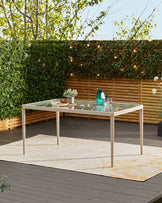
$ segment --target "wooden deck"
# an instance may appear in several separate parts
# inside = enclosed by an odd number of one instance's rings
[[[0,175],[8,175],[8,182],[11,186],[11,190],[0,193],[0,203],[113,203],[117,202],[124,203],[152,203],[151,199],[154,199],[162,194],[162,173],[159,174],[148,180],[143,182],[133,181],[122,179],[89,174],[53,168],[23,164],[13,162],[1,161],[0,162]],[[82,137],[85,139],[96,139],[101,140],[107,137],[105,125],[108,121],[102,120],[98,120],[74,118],[64,118],[60,121],[62,122],[61,132],[63,133],[66,131],[66,136]],[[116,140],[126,142],[137,143],[139,136],[137,130],[139,126],[135,123],[116,122]],[[27,127],[27,136],[33,136],[39,133],[53,134],[54,130],[55,120],[49,120],[51,121],[38,123]],[[162,146],[162,137],[158,137],[156,131],[158,126],[146,124],[144,130],[144,144],[155,146]],[[2,145],[21,139],[21,127],[13,130],[0,133],[0,144]],[[99,129],[100,131],[100,137],[96,136]],[[67,132],[68,127],[72,128]],[[129,132],[129,138],[127,133],[125,132]],[[77,130],[82,128],[82,130]]]

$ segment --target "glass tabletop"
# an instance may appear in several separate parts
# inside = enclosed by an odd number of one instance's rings
[[[37,107],[44,108],[42,107],[65,109],[73,110],[90,111],[108,112],[116,112],[128,109],[130,108],[139,106],[139,104],[121,103],[112,103],[112,105],[105,106],[103,105],[98,105],[94,102],[96,101],[79,100],[75,100],[75,104],[62,104],[60,103],[60,99],[51,99],[53,100],[49,100],[37,102],[26,104],[23,105],[30,108],[30,105],[32,108]]]

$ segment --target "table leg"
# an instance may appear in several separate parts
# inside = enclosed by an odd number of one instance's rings
[[[56,127],[57,141],[57,145],[59,145],[59,141],[60,127],[60,118],[59,111],[56,111]]]
[[[25,156],[25,147],[26,133],[26,120],[25,109],[22,109],[22,131],[23,145],[23,153]]]
[[[114,159],[114,133],[115,131],[114,126],[115,128],[114,120],[114,116],[113,116],[111,117],[110,118],[110,133],[111,147],[111,167],[113,167]]]
[[[140,112],[140,150],[142,156],[143,153],[143,109],[141,109]]]

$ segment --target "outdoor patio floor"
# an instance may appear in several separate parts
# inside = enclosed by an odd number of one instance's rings
[[[33,165],[4,161],[0,161],[0,176],[4,175],[8,175],[8,182],[11,186],[11,190],[0,193],[0,203],[13,203],[17,202],[34,203],[107,203],[111,202],[134,203],[146,203],[159,196],[162,194],[162,173],[159,174],[143,182],[122,179],[71,171],[66,170]],[[105,120],[88,119],[80,118],[65,117],[60,119],[61,127],[60,135],[63,136],[95,140],[103,141],[101,140],[109,140],[109,121]],[[135,144],[139,144],[139,127],[137,123],[115,122],[115,141],[119,142]],[[39,134],[56,135],[55,128],[56,123],[55,120],[51,120],[30,125],[27,126],[27,138]],[[157,137],[157,125],[144,124],[144,145],[162,147],[162,137]],[[4,145],[11,142],[17,141],[22,139],[21,130],[21,126],[10,131],[0,132],[0,145]]]

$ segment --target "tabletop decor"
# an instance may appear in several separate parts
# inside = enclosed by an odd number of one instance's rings
[[[68,100],[65,98],[61,98],[60,101],[60,103],[68,103]]]
[[[157,86],[160,91],[156,91],[158,90],[155,88],[152,89],[152,93],[154,94],[158,94],[160,98],[161,103],[160,106],[160,111],[158,111],[159,116],[160,114],[161,119],[160,123],[158,125],[158,136],[162,136],[162,77],[160,78],[157,76],[154,77],[154,82],[156,82]]]
[[[100,104],[98,105],[102,104],[101,105],[104,103],[105,99],[104,91],[100,89],[97,88],[96,91],[97,89],[96,99],[95,100],[96,104]]]
[[[77,90],[76,89],[72,89],[70,88],[66,90],[65,89],[63,96],[67,98],[69,102],[69,104],[73,104],[74,103],[74,99],[78,94]]]

